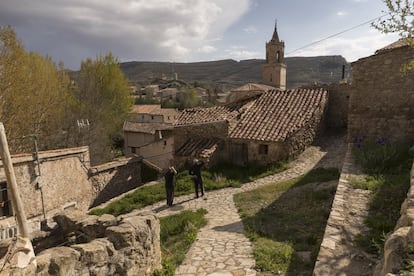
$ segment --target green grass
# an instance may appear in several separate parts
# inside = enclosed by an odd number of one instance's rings
[[[200,209],[196,211],[184,211],[179,214],[166,217],[160,218],[160,237],[162,252],[162,261],[163,269],[154,273],[155,276],[172,276],[177,266],[178,266],[182,263],[189,248],[196,238],[198,230],[207,223],[204,215],[208,212],[204,209]]]
[[[410,168],[412,160],[409,154],[409,146],[404,144],[398,143],[393,144],[387,143],[377,143],[369,140],[360,144],[353,148],[353,155],[357,163],[367,175],[364,180],[357,180],[351,179],[351,184],[356,188],[364,189],[372,191],[369,204],[369,214],[365,222],[369,229],[367,234],[357,236],[355,242],[367,252],[380,256],[383,252],[386,235],[393,230],[400,215],[400,209],[402,203],[406,197],[410,184]]]
[[[249,192],[241,193],[234,196],[237,207],[242,217],[246,233],[253,243],[257,269],[273,275],[277,274],[300,275],[311,275],[314,264],[323,236],[326,223],[336,189],[336,185],[327,185],[327,181],[339,179],[339,171],[335,168],[324,169],[318,168],[300,177],[291,180],[264,186]],[[310,252],[311,261],[299,259],[298,252]]]
[[[208,191],[220,189],[228,187],[239,187],[243,184],[257,178],[283,171],[287,168],[286,163],[278,163],[278,164],[266,166],[252,166],[247,168],[234,165],[224,164],[215,167],[208,171],[203,169],[202,173],[205,190]],[[144,186],[103,208],[98,208],[91,211],[90,214],[95,215],[100,215],[107,213],[116,216],[130,212],[135,209],[142,208],[160,201],[166,200],[166,194],[163,180],[162,182],[149,186]],[[177,183],[175,189],[175,196],[190,194],[194,192],[194,187],[192,179],[187,169],[178,173],[177,178]]]

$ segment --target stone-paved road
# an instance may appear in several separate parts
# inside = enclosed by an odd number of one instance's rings
[[[208,224],[200,230],[195,241],[187,254],[183,264],[176,269],[175,275],[192,276],[227,276],[257,275],[253,268],[255,263],[252,253],[252,247],[250,241],[243,235],[243,226],[233,200],[233,194],[254,189],[263,185],[297,177],[315,167],[341,167],[345,149],[345,141],[343,135],[326,139],[320,146],[312,146],[307,149],[294,161],[290,165],[289,169],[278,174],[273,175],[245,184],[240,188],[228,188],[215,191],[207,192],[205,198],[193,199],[193,195],[186,195],[175,198],[173,207],[168,209],[163,201],[139,210],[145,212],[150,211],[154,212],[159,216],[165,216],[177,213],[183,210],[205,208],[208,212],[206,216]]]

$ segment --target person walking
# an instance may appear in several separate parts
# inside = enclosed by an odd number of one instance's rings
[[[177,172],[175,168],[172,166],[170,166],[166,171],[164,175],[165,181],[165,185],[167,200],[167,204],[168,206],[172,206],[173,205],[174,193],[174,189],[176,182],[176,176]]]
[[[189,170],[189,174],[193,176],[194,187],[195,191],[195,198],[199,198],[199,190],[200,190],[202,198],[204,195],[204,189],[203,180],[201,174],[201,168],[204,164],[204,162],[200,160],[194,158],[193,163]]]

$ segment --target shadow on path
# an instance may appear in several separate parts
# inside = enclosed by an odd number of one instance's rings
[[[227,232],[241,233],[240,234],[244,233],[243,228],[243,224],[241,221],[237,221],[239,222],[236,222],[229,224],[226,225],[213,227],[213,230]]]

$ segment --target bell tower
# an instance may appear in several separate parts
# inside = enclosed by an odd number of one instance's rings
[[[275,23],[274,32],[272,38],[269,42],[266,43],[266,61],[264,65],[263,64],[262,75],[263,83],[267,85],[272,86],[278,89],[285,90],[286,88],[286,65],[284,62],[284,42],[280,40],[277,31],[277,22]]]

